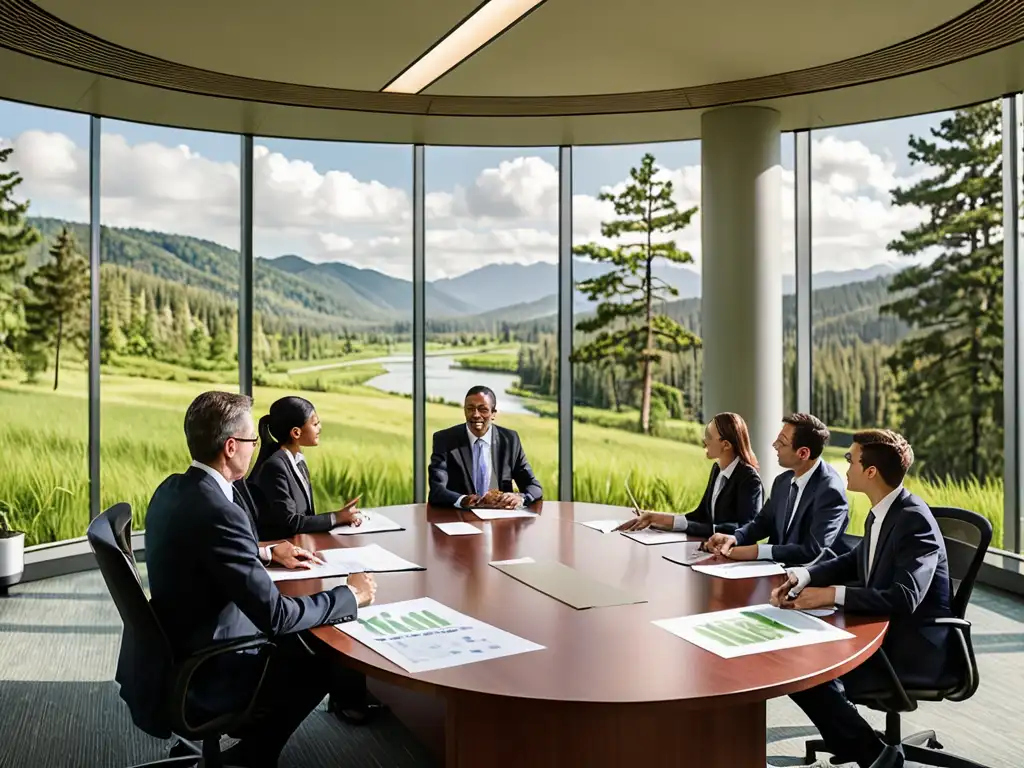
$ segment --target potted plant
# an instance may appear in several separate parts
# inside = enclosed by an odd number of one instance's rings
[[[0,509],[0,596],[6,596],[10,586],[19,582],[22,576],[24,567],[24,555],[25,533],[11,529],[6,511]]]

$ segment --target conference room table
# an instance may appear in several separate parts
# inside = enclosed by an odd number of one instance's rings
[[[315,638],[368,676],[371,691],[449,768],[583,766],[594,768],[629,765],[722,768],[762,768],[766,754],[766,701],[828,681],[857,667],[881,646],[888,625],[885,620],[836,613],[825,619],[853,634],[851,639],[726,659],[690,643],[651,623],[656,620],[766,603],[781,577],[729,580],[702,574],[662,558],[684,546],[677,543],[645,545],[617,533],[603,533],[580,522],[631,517],[631,509],[584,503],[540,502],[532,507],[539,517],[482,521],[471,512],[418,505],[378,508],[405,530],[361,535],[302,534],[291,541],[313,551],[375,543],[426,570],[377,574],[376,605],[428,596],[453,609],[545,647],[541,650],[417,674],[409,673],[331,625],[313,630]],[[599,581],[633,592],[647,601],[643,603],[577,610],[511,577],[488,563],[523,557],[559,562]],[[309,594],[339,584],[338,578],[280,582],[283,594]],[[447,535],[432,524],[465,520],[483,530],[481,535]]]

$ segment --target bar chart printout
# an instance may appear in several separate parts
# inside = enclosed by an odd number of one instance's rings
[[[335,626],[339,629],[407,671],[415,673],[457,666],[542,649],[539,645],[453,610],[429,597],[360,609],[358,620]]]
[[[753,654],[799,647],[820,643],[852,638],[851,634],[820,619],[798,611],[781,609],[765,604],[704,614],[654,621],[654,624],[700,647],[724,658],[731,658]]]

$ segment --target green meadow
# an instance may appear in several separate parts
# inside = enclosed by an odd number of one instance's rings
[[[0,480],[0,504],[16,528],[26,531],[29,545],[83,535],[88,521],[87,386],[84,371],[62,371],[61,391],[53,393],[43,379],[37,386],[0,379],[0,454],[4,457]],[[308,451],[322,510],[359,494],[365,507],[404,503],[412,500],[412,400],[364,387],[364,382],[380,370],[372,365],[299,375],[289,388],[287,374],[273,376],[255,390],[257,417],[275,398],[295,392],[299,385],[316,390],[305,394],[315,403],[324,425],[320,448]],[[162,479],[189,466],[182,425],[185,408],[197,393],[218,386],[233,390],[233,385],[196,381],[147,378],[137,375],[103,373],[101,388],[101,502],[104,507],[123,500],[131,503],[136,513],[135,528],[142,529],[147,501]],[[700,429],[682,425],[668,437],[648,437],[597,419],[574,423],[574,493],[577,500],[626,505],[624,482],[627,478],[643,507],[688,512],[699,502],[710,468],[700,446],[683,440],[699,440]],[[911,477],[907,486],[933,505],[958,506],[981,512],[993,522],[996,547],[1002,539],[1003,489],[1001,483],[932,483]],[[557,494],[557,419],[531,416],[502,415],[499,423],[520,432],[532,464],[550,499]],[[460,408],[430,402],[426,408],[430,432],[463,421]],[[853,494],[851,532],[861,532],[869,504],[863,495]],[[828,460],[845,472],[842,449],[829,449]]]

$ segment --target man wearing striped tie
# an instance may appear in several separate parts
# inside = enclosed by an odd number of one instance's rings
[[[938,524],[926,503],[903,487],[904,478],[913,461],[913,450],[905,438],[891,430],[871,430],[856,434],[849,454],[848,489],[866,494],[872,505],[860,543],[851,551],[835,559],[788,570],[788,579],[771,594],[773,605],[800,610],[839,607],[846,612],[888,616],[890,626],[882,647],[899,679],[909,688],[917,681],[928,687],[940,676],[945,664],[949,628],[934,621],[951,616],[951,592],[945,545]],[[889,688],[890,677],[881,660],[874,656],[845,676],[791,696],[818,729],[828,750],[841,760],[852,761],[865,768],[877,759],[885,745],[845,696]]]
[[[476,386],[469,390],[464,401],[465,423],[434,433],[429,472],[429,503],[436,506],[513,508],[529,505],[541,499],[542,489],[527,459],[518,434],[514,431],[497,426],[494,422],[498,411],[495,392],[485,386]]]

